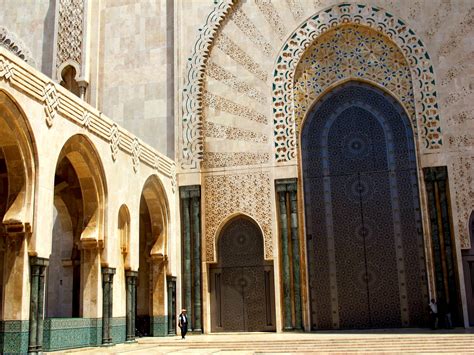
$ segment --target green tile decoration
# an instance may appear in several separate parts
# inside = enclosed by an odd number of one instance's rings
[[[126,341],[126,317],[118,317],[116,318],[112,318],[111,321],[111,327],[112,341],[114,344],[123,343]]]
[[[152,336],[159,337],[167,336],[168,334],[168,329],[167,316],[154,316],[152,322]]]
[[[44,351],[49,351],[90,346],[97,346],[101,345],[102,324],[102,319],[72,318],[46,318],[44,322],[44,330],[43,347]]]
[[[15,320],[11,321],[0,321],[0,354],[17,354],[19,353],[26,354],[28,349],[29,327],[29,320],[20,321]]]

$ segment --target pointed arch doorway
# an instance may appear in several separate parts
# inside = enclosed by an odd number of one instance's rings
[[[217,253],[218,262],[210,267],[211,315],[211,332],[234,332],[275,331],[275,306],[274,293],[273,262],[264,260],[263,235],[258,225],[251,218],[244,216],[237,216],[228,222],[222,230],[218,239]]]
[[[310,304],[312,329],[341,329],[425,326],[427,297],[423,240],[420,211],[415,147],[411,124],[402,106],[391,96],[374,86],[360,82],[351,81],[337,87],[320,99],[309,113],[302,129],[301,140],[302,173],[303,177]]]

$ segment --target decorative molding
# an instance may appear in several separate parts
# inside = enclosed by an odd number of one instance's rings
[[[262,104],[266,104],[266,97],[260,92],[255,88],[240,80],[234,75],[215,63],[210,60],[207,65],[206,70],[207,76],[221,82],[230,88],[240,93],[245,95],[251,99],[256,101]]]
[[[15,33],[11,32],[4,26],[0,26],[0,46],[5,48],[32,66],[36,67],[36,63],[34,59],[30,50],[26,46],[18,37]]]
[[[275,50],[272,46],[263,36],[258,29],[248,17],[240,8],[236,8],[230,15],[230,18],[245,36],[250,39],[263,54],[268,57],[272,58],[275,54]]]
[[[271,182],[269,173],[265,172],[254,173],[227,175],[212,175],[204,177],[204,207],[206,211],[204,218],[205,236],[205,253],[207,262],[215,262],[216,258],[215,251],[219,228],[229,217],[240,214],[248,215],[256,221],[262,229],[264,240],[265,259],[273,259],[273,237],[271,225],[272,215],[269,195],[271,197]]]
[[[76,63],[78,67],[82,70],[82,52],[84,28],[84,0],[60,0],[58,3],[59,9],[58,13],[56,53],[56,58],[55,65],[57,70],[63,63],[71,62]],[[84,73],[75,73],[79,77]],[[59,78],[62,73],[58,73]]]
[[[293,88],[293,82],[297,66],[309,45],[322,34],[337,26],[351,24],[366,26],[377,30],[390,38],[401,50],[411,66],[411,74],[414,81],[417,121],[422,125],[419,130],[425,149],[439,149],[442,144],[438,101],[437,97],[434,73],[430,58],[422,42],[410,28],[401,20],[379,8],[360,4],[350,4],[344,3],[329,8],[311,17],[295,30],[284,45],[277,59],[274,73],[273,100],[275,147],[275,157],[278,163],[296,160],[296,149],[295,124],[293,114],[293,97],[287,93]]]
[[[0,47],[0,79],[9,76],[7,83],[12,87],[39,102],[43,103],[48,126],[52,125],[55,119],[62,118],[78,126],[87,130],[111,146],[112,158],[117,159],[119,149],[129,156],[136,155],[135,164],[144,164],[171,179],[176,179],[175,165],[174,161],[163,155],[151,147],[98,111],[61,86],[56,86],[52,80],[23,62],[17,57],[5,49]]]
[[[54,83],[50,82],[44,86],[43,102],[44,100],[45,119],[48,127],[51,127],[56,116],[59,103],[59,98]]]
[[[201,166],[205,169],[220,168],[232,166],[241,166],[256,165],[265,164],[270,161],[270,153],[237,152],[233,153],[227,152],[205,152],[203,161]]]
[[[119,144],[120,138],[117,124],[114,123],[111,128],[110,131],[110,146],[112,157],[114,161],[117,159],[117,155],[119,151]]]
[[[217,123],[206,120],[203,127],[204,135],[205,137],[220,138],[231,140],[245,141],[257,143],[268,143],[268,136],[262,133],[256,132],[253,130],[248,130],[231,126],[227,126]]]
[[[140,158],[141,152],[139,140],[136,136],[133,140],[132,147],[132,160],[134,172],[137,174],[140,163]]]
[[[220,96],[211,93],[206,91],[202,96],[202,105],[211,107],[228,113],[237,116],[253,121],[260,123],[267,124],[268,120],[264,115],[252,109],[247,107],[233,102]],[[202,132],[199,133],[202,135]]]
[[[266,72],[261,68],[259,64],[254,61],[250,56],[227,36],[221,32],[215,41],[215,45],[222,51],[235,61],[257,77],[259,79],[264,82],[266,82],[268,77]]]
[[[7,81],[12,79],[13,75],[14,77],[14,72],[9,61],[5,58],[4,57],[0,57],[0,78],[2,78],[4,77]]]
[[[284,22],[279,15],[276,9],[270,0],[255,0],[255,3],[260,11],[263,15],[265,19],[271,27],[273,31],[277,34],[280,40],[284,40],[285,36],[288,32],[284,24]]]
[[[295,21],[299,22],[303,19],[304,13],[303,7],[302,6],[300,0],[286,0],[287,5],[289,8]]]
[[[205,68],[210,52],[210,48],[214,41],[214,38],[226,15],[232,8],[235,4],[236,0],[222,0],[214,9],[208,17],[204,26],[200,31],[200,34],[197,40],[192,54],[188,61],[186,71],[185,82],[183,92],[183,109],[182,144],[183,142],[181,165],[183,169],[198,169],[203,150],[203,140],[201,131],[202,119],[202,101],[203,83]]]
[[[471,212],[474,210],[474,157],[466,157],[460,156],[455,158],[453,165],[453,178],[455,194],[454,204],[457,211],[457,223],[455,224],[456,228],[457,237],[460,242],[461,249],[471,249],[471,244],[469,228],[469,220]]]

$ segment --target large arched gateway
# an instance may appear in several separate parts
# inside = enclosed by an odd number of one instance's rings
[[[263,239],[262,232],[256,223],[248,217],[240,216],[228,222],[224,227],[220,235],[218,243],[218,263],[210,267],[211,302],[212,314],[211,327],[213,332],[224,331],[264,331],[275,330],[273,262],[264,260]]]
[[[310,301],[312,329],[420,326],[425,323],[426,293],[425,268],[414,141],[411,124],[404,110],[396,100],[376,87],[360,82],[351,81],[339,86],[320,99],[308,114],[302,129],[301,142]]]

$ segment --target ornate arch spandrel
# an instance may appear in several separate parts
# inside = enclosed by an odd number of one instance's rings
[[[359,25],[371,28],[390,38],[402,52],[410,66],[411,75],[414,89],[416,120],[419,126],[418,131],[425,149],[439,149],[442,145],[442,140],[434,73],[430,58],[422,42],[410,28],[401,20],[379,8],[360,4],[348,4],[344,3],[332,7],[318,13],[308,19],[293,32],[283,46],[276,61],[274,73],[273,92],[275,158],[278,163],[288,162],[296,159],[297,155],[296,142],[296,132],[293,95],[295,74],[298,64],[309,46],[320,36],[335,27],[348,24]]]

